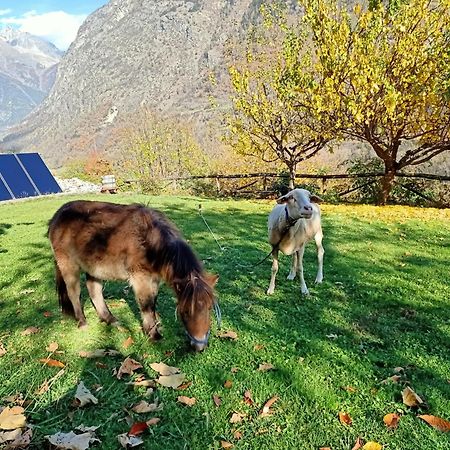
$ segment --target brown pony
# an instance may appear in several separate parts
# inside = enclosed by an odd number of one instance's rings
[[[177,311],[184,325],[191,344],[198,352],[207,346],[210,330],[210,312],[213,306],[220,322],[220,310],[214,297],[213,289],[218,277],[205,272],[200,262],[175,226],[160,212],[141,205],[123,205],[103,202],[85,201],[73,201],[63,205],[50,220],[48,232],[56,264],[56,286],[62,311],[75,317],[80,327],[86,326],[86,320],[80,300],[80,272],[86,272],[86,283],[89,295],[100,319],[109,324],[117,322],[105,303],[102,293],[102,280],[127,280],[132,287],[141,311],[144,332],[154,341],[160,338],[155,312],[155,307],[161,278],[172,287],[177,297]]]

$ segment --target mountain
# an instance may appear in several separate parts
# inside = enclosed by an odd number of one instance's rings
[[[26,149],[40,151],[53,166],[59,166],[69,158],[92,149],[101,150],[114,148],[117,131],[132,120],[139,110],[146,109],[168,116],[179,116],[184,121],[192,122],[197,133],[205,133],[212,115],[209,94],[215,95],[210,77],[212,73],[226,73],[223,55],[229,42],[245,31],[258,13],[261,0],[221,0],[217,1],[197,0],[111,0],[108,4],[91,14],[80,28],[77,37],[60,62],[55,83],[49,95],[42,104],[4,139],[1,147],[5,152]]]
[[[32,111],[45,98],[54,82],[56,75],[57,66],[62,54],[53,44],[30,34],[9,27],[0,29],[0,129],[16,124]]]

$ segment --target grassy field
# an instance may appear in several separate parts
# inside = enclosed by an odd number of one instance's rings
[[[55,294],[51,251],[46,236],[47,222],[56,209],[72,197],[44,198],[0,205],[0,341],[4,349],[0,364],[0,406],[7,406],[15,394],[25,400],[25,415],[33,427],[33,441],[29,448],[48,448],[44,435],[73,430],[80,424],[101,426],[95,433],[103,443],[91,446],[107,450],[120,448],[116,436],[129,430],[130,423],[157,416],[162,420],[143,434],[145,449],[197,449],[220,448],[224,440],[239,449],[312,449],[351,450],[358,436],[365,441],[376,441],[388,450],[449,450],[450,436],[431,427],[417,417],[418,412],[450,419],[450,210],[391,207],[322,205],[325,255],[324,284],[314,286],[316,267],[315,246],[310,243],[305,254],[305,278],[312,295],[302,298],[298,280],[287,281],[290,259],[281,255],[275,295],[265,295],[270,275],[270,261],[255,265],[270,249],[266,241],[266,218],[274,202],[266,201],[209,200],[190,197],[156,197],[120,195],[106,198],[119,202],[142,202],[163,210],[177,224],[210,271],[220,275],[217,289],[223,317],[222,331],[233,330],[239,337],[235,340],[220,339],[214,322],[209,348],[201,354],[189,353],[181,324],[174,317],[175,300],[171,290],[163,285],[158,302],[165,337],[159,344],[149,344],[141,332],[139,315],[131,292],[124,283],[106,282],[104,291],[113,311],[124,327],[119,329],[100,324],[89,300],[85,307],[89,325],[87,332],[78,330],[74,321],[60,315]],[[128,355],[144,365],[137,373],[151,379],[158,377],[149,364],[161,361],[180,368],[191,384],[183,391],[159,387],[147,398],[146,388],[127,385],[128,375],[119,381],[112,373]],[[73,403],[75,389],[80,380],[97,396],[99,404],[78,408]],[[428,404],[429,409],[413,410],[402,403],[401,391],[408,385]],[[149,402],[157,398],[165,405],[159,413],[135,414],[129,408],[144,398]],[[61,370],[38,361],[49,356],[64,363],[64,372],[54,379],[46,392],[38,393],[39,388]],[[79,357],[79,351],[112,348],[121,353],[96,360]],[[387,429],[382,420],[385,414],[396,412],[402,414],[396,430]],[[219,248],[198,213],[198,204],[223,248]],[[266,400],[278,396],[267,418],[259,414]],[[184,406],[176,401],[179,395],[197,398],[194,407]],[[349,426],[339,423],[338,412],[347,412],[354,422]],[[259,372],[258,367],[265,362],[274,366],[273,370]],[[60,345],[56,353],[45,350],[51,341]],[[233,413],[242,413],[241,422],[229,423]],[[22,334],[30,325],[40,329],[34,334]],[[400,380],[384,382],[397,369]],[[244,401],[244,392],[250,391],[253,401]],[[212,395],[221,397],[220,407],[214,404]],[[134,342],[129,346],[123,345],[129,336]]]

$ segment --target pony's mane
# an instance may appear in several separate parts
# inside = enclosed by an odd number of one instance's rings
[[[212,287],[205,278],[204,275],[199,274],[196,276],[193,272],[187,282],[175,281],[177,286],[175,289],[178,295],[178,302],[177,309],[179,313],[186,312],[190,315],[194,315],[196,307],[202,308],[212,308],[214,301],[214,291]]]

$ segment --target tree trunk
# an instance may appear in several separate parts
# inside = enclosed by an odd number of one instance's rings
[[[291,190],[295,188],[295,183],[296,169],[295,164],[294,166],[290,166],[288,167],[289,171],[289,189]]]
[[[391,168],[385,167],[385,173],[381,181],[381,190],[380,195],[378,201],[378,205],[385,205],[389,199],[394,183],[396,172],[395,168]]]

